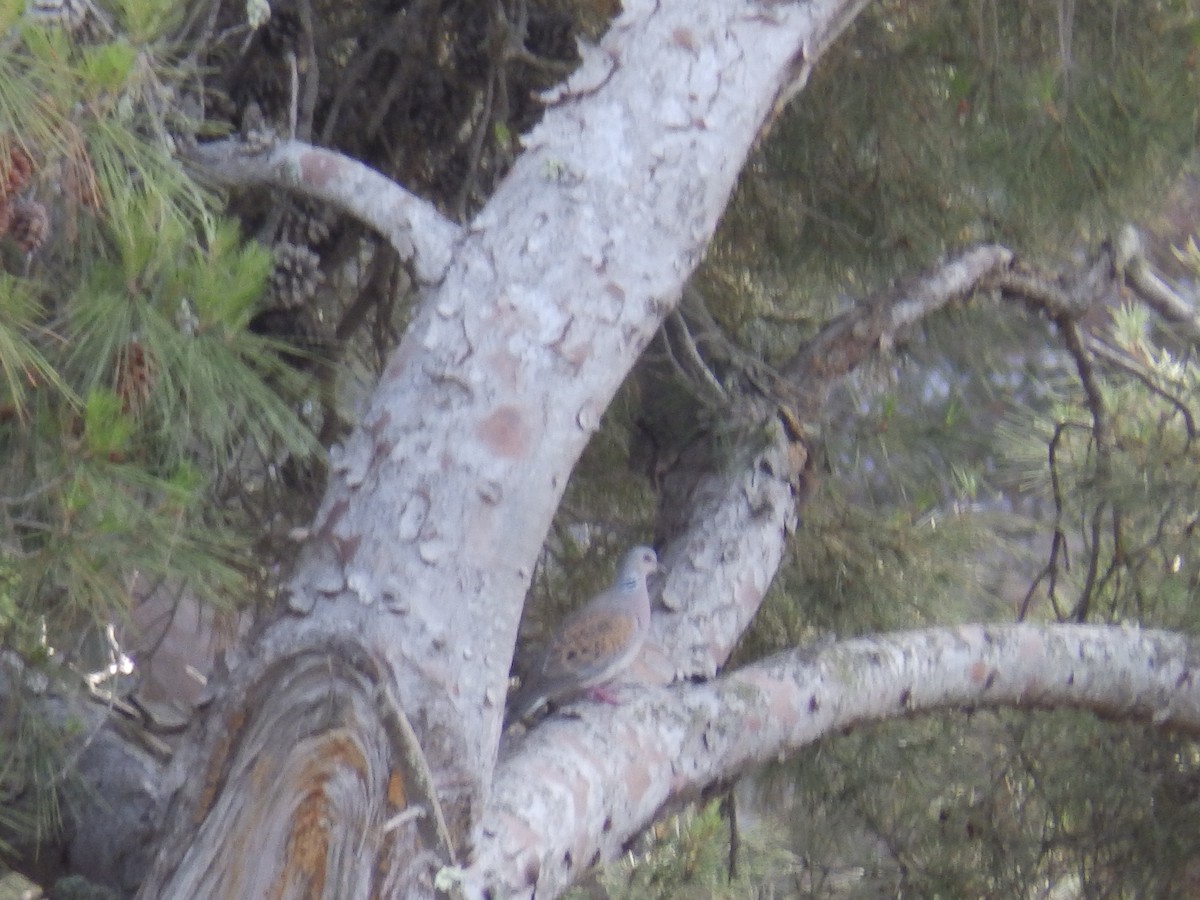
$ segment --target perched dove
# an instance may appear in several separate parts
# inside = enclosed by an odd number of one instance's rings
[[[646,577],[660,569],[656,552],[649,547],[639,546],[628,551],[622,560],[612,585],[566,618],[555,632],[510,705],[508,721],[514,722],[532,715],[542,704],[599,688],[613,679],[632,663],[643,643],[649,626],[650,606]]]

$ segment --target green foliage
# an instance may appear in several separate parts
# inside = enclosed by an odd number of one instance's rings
[[[802,814],[792,817],[793,838],[816,873],[857,872],[839,895],[849,898],[905,895],[935,898],[1056,896],[1055,890],[1074,896],[1190,897],[1183,874],[1190,860],[1200,807],[1194,787],[1198,760],[1193,742],[1164,738],[1135,725],[1110,725],[1078,713],[1040,714],[1019,713],[892,724],[823,743],[772,776],[794,786],[789,802]]]
[[[730,872],[731,824],[721,802],[711,802],[696,810],[681,814],[658,825],[646,839],[647,849],[639,854],[631,853],[622,863],[612,865],[595,875],[603,896],[611,899],[664,900],[671,898],[708,898],[715,900],[754,897],[787,896],[792,873],[799,868],[796,859],[780,847],[767,823],[756,820],[752,825],[743,824],[738,828],[735,873]],[[577,888],[564,894],[569,899],[596,896],[598,892]]]
[[[10,660],[0,678],[5,681],[6,702],[0,714],[0,833],[9,836],[39,835],[55,830],[61,821],[58,793],[66,776],[63,727],[59,724],[46,722],[39,712],[13,689],[10,679],[13,673]],[[0,839],[0,854],[7,854],[11,848]]]
[[[96,93],[121,89],[131,74],[137,59],[136,51],[132,46],[122,43],[111,43],[97,47],[86,48],[81,52],[80,75],[86,90]]]
[[[256,512],[227,499],[264,480],[266,463],[315,452],[316,441],[296,410],[309,386],[246,328],[271,267],[270,254],[242,238],[236,225],[219,217],[219,199],[195,182],[174,157],[166,125],[180,80],[192,74],[175,68],[162,33],[182,7],[162,0],[125,0],[104,11],[114,26],[82,39],[65,25],[42,24],[17,14],[23,5],[0,4],[0,205],[24,197],[44,205],[49,231],[20,244],[0,227],[0,622],[0,644],[32,663],[52,658],[85,670],[96,664],[80,651],[89,632],[126,619],[136,598],[130,585],[183,584],[199,600],[226,605],[254,603],[252,575],[266,563],[249,553],[263,526]],[[49,784],[53,729],[40,737],[23,718],[0,734],[1,783]],[[54,809],[39,800],[21,807],[25,822],[0,822],[37,830],[55,826]]]
[[[27,396],[30,390],[41,384],[46,384],[61,394],[69,397],[69,391],[54,366],[42,353],[35,338],[38,332],[39,308],[33,285],[26,280],[13,277],[0,271],[0,368],[4,378],[0,385],[0,405],[10,408],[19,419],[25,417]]]
[[[981,575],[989,552],[998,550],[997,534],[1005,527],[1004,516],[930,511],[913,517],[901,511],[857,506],[829,486],[810,501],[789,565],[780,572],[757,619],[739,651],[739,658],[751,659],[776,650],[809,642],[818,635],[832,633],[840,637],[957,621],[971,621],[1005,615]]]
[[[223,459],[240,439],[268,443],[276,434],[286,438],[291,451],[304,452],[311,449],[287,402],[263,380],[288,381],[288,374],[264,349],[263,341],[244,329],[271,262],[264,251],[238,245],[233,229],[226,223],[199,235],[158,197],[131,197],[117,227],[104,229],[111,250],[92,265],[67,310],[68,366],[75,382],[90,391],[105,386],[122,394],[126,413],[136,414],[148,440],[142,450],[170,466],[199,454],[206,459]]]
[[[118,30],[136,44],[150,43],[166,32],[178,19],[187,6],[173,0],[121,0],[113,5],[118,22]]]
[[[1149,335],[1145,313],[1129,308],[1113,309],[1109,341],[1127,360],[1127,370],[1107,373],[1100,383],[1102,407],[1098,411],[1108,431],[1097,436],[1094,413],[1080,385],[1066,380],[1047,384],[1051,405],[1047,412],[1015,411],[1004,432],[1012,479],[1026,492],[1039,498],[1051,512],[1063,551],[1052,568],[1053,590],[1038,614],[1060,619],[1134,620],[1148,625],[1196,631],[1200,621],[1193,598],[1200,583],[1200,543],[1192,500],[1200,490],[1200,449],[1196,427],[1200,371],[1190,351],[1180,355]]]
[[[121,399],[112,391],[97,389],[90,393],[86,399],[83,423],[83,449],[87,455],[102,458],[120,458],[126,453],[135,428],[132,418],[124,414]]]
[[[1050,258],[1072,246],[1080,234],[1102,234],[1132,207],[1150,200],[1195,146],[1198,36],[1192,7],[1184,2],[1128,3],[1117,0],[1085,0],[1069,4],[1024,2],[941,2],[871,4],[826,57],[799,99],[781,116],[744,175],[709,258],[708,277],[718,279],[728,305],[721,315],[764,341],[774,335],[751,328],[751,321],[768,310],[803,317],[822,317],[838,291],[857,292],[915,270],[952,248],[983,240],[999,240],[1024,253]]]

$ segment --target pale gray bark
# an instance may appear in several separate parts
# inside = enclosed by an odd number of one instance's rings
[[[417,821],[382,832],[377,827],[395,816],[386,794],[371,794],[364,809],[328,802],[321,817],[301,818],[297,805],[269,805],[289,818],[262,852],[229,866],[269,797],[256,772],[247,738],[261,734],[259,753],[286,756],[304,742],[298,733],[262,728],[267,698],[289,693],[289,662],[324,656],[347,664],[347,692],[366,710],[371,682],[384,689],[376,714],[412,724],[460,856],[470,852],[491,779],[512,647],[533,564],[572,467],[615,391],[680,292],[711,236],[756,134],[864,0],[821,0],[808,4],[632,2],[555,98],[508,176],[454,248],[446,274],[422,301],[356,432],[332,458],[330,486],[290,589],[293,616],[271,627],[236,668],[203,728],[176,758],[172,827],[143,894],[206,896],[245,895],[238,885],[272,885],[288,896],[298,892],[291,843],[330,848],[369,833],[366,868],[415,889],[437,868],[417,852]],[[299,873],[326,896],[345,897],[322,865]],[[352,782],[363,773],[346,758],[326,760],[346,777],[322,776],[320,784]],[[355,719],[354,759],[369,758],[365,725]],[[241,881],[198,878],[219,865],[238,872]],[[406,801],[437,805],[404,780]],[[385,733],[394,757],[413,753]],[[285,177],[303,179],[307,169],[299,163]],[[314,719],[316,733],[336,722]]]
[[[329,149],[311,146],[297,140],[285,140],[261,152],[247,154],[241,141],[231,140],[197,145],[188,154],[207,176],[227,186],[265,185],[296,190],[313,199],[324,201],[382,234],[403,258],[412,260],[417,280],[423,284],[437,283],[445,273],[461,230],[428,203],[364,164]]]
[[[665,811],[698,797],[707,788],[850,727],[914,714],[961,707],[1080,708],[1127,720],[1139,720],[1192,733],[1200,733],[1200,687],[1192,663],[1200,647],[1195,640],[1166,632],[1099,626],[1008,625],[947,628],[857,639],[784,653],[706,684],[633,692],[620,707],[579,706],[577,718],[548,721],[521,740],[499,766],[483,826],[488,835],[466,877],[469,885],[499,887],[503,897],[553,896],[596,860],[615,860],[625,843]]]

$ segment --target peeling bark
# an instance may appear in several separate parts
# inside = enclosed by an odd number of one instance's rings
[[[302,805],[285,803],[257,778],[244,742],[276,721],[259,678],[283,686],[298,657],[328,646],[354,647],[354,656],[377,661],[380,682],[398,701],[420,740],[457,854],[470,854],[490,783],[513,644],[534,561],[572,467],[620,383],[678,296],[717,224],[751,144],[782,98],[802,83],[821,52],[864,2],[826,0],[807,4],[632,3],[553,98],[542,122],[524,140],[525,150],[491,200],[459,238],[445,273],[422,301],[355,434],[332,455],[330,485],[288,592],[291,615],[273,624],[232,663],[233,673],[173,768],[176,789],[163,851],[143,890],[143,896],[252,896],[260,885],[280,887],[283,895],[351,897],[384,884],[397,867],[408,867],[397,882],[418,893],[438,869],[456,861],[394,851],[399,842],[419,842],[416,821],[398,826],[383,843],[366,843],[353,871],[308,870],[304,887],[290,880],[289,835],[299,834]],[[304,835],[305,847],[350,846],[369,824],[395,818],[377,781],[349,806],[322,800],[318,832]],[[238,834],[268,805],[286,818],[264,851],[218,880],[199,876],[229,858]],[[284,147],[273,179],[329,185],[342,176],[366,184],[361,173],[304,149]],[[349,757],[335,757],[319,784],[356,784],[364,775]],[[321,741],[332,721],[310,720],[287,733],[289,742]],[[379,730],[364,705],[354,723],[364,748]],[[365,766],[371,780],[389,777],[379,767]],[[387,225],[403,244],[403,227]]]
[[[864,638],[787,652],[706,684],[641,691],[616,709],[581,704],[575,718],[550,720],[518,741],[499,765],[483,828],[489,839],[481,844],[466,881],[474,887],[487,886],[499,897],[555,896],[595,862],[617,859],[626,843],[658,817],[750,769],[849,728],[915,714],[963,707],[1084,708],[1110,717],[1143,721],[1193,734],[1200,733],[1200,685],[1195,676],[1200,643],[1168,632],[1100,626],[1009,625],[948,628]]]

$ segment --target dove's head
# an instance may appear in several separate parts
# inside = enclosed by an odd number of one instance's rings
[[[660,564],[656,553],[652,548],[645,546],[637,546],[628,551],[623,558],[617,574],[616,582],[622,589],[631,590],[641,585],[646,577],[661,570]]]

